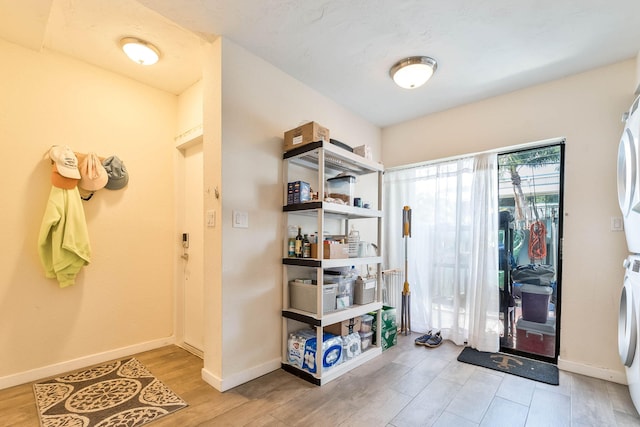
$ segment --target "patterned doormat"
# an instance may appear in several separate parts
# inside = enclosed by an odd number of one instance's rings
[[[541,382],[553,385],[559,385],[559,374],[557,366],[547,363],[518,356],[501,353],[481,352],[475,349],[469,347],[465,347],[458,357],[458,361],[484,367]]]
[[[188,406],[184,401],[150,373],[144,365],[134,358],[130,358],[93,367],[34,384],[34,393],[42,427],[87,427],[140,426]]]

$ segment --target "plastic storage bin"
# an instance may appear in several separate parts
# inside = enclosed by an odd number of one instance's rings
[[[368,304],[374,302],[375,298],[377,280],[375,278],[365,279],[361,278],[359,275],[355,282],[354,297],[354,302],[357,304]]]
[[[526,321],[541,323],[546,323],[548,319],[548,315],[550,299],[553,292],[552,288],[549,286],[542,286],[527,284],[522,284],[521,290],[522,318]]]
[[[354,290],[355,278],[346,276],[337,276],[337,277],[325,280],[325,283],[337,283],[338,287],[336,298],[336,309],[342,309],[347,308],[353,305],[354,301]]]
[[[356,178],[355,176],[347,175],[327,179],[327,188],[326,195],[331,198],[341,200],[348,205],[353,205],[354,189]]]
[[[289,281],[289,292],[290,306],[291,308],[305,311],[316,314],[317,298],[317,285],[301,283],[293,281]],[[338,285],[332,283],[323,285],[323,313],[331,312],[336,310],[336,298]]]
[[[373,330],[373,324],[374,318],[372,315],[366,314],[361,316],[361,320],[360,331],[364,333],[369,332]]]
[[[373,331],[365,332],[360,331],[359,333],[361,341],[361,350],[364,351],[368,348],[369,348],[372,343]]]
[[[521,318],[516,323],[516,349],[527,352],[552,357],[555,355],[555,337],[556,333],[555,318],[551,318],[545,323],[540,323],[527,321]]]

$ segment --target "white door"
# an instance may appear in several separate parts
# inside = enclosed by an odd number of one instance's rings
[[[204,226],[203,203],[203,158],[202,143],[185,149],[184,154],[184,229],[180,232],[189,234],[188,260],[183,260],[184,274],[184,304],[183,308],[184,318],[184,343],[201,353],[203,349],[204,333],[203,297],[204,293],[203,284],[203,240]]]

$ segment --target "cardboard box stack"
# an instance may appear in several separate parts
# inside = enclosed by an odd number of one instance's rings
[[[328,129],[315,122],[311,122],[285,132],[284,135],[284,151],[286,152],[291,150],[313,142],[321,141],[330,142],[330,134]]]
[[[289,182],[287,192],[287,204],[289,205],[307,202],[312,200],[310,185],[309,183],[302,181],[297,181],[293,182]]]
[[[383,305],[381,317],[381,345],[383,351],[397,344],[397,331],[396,308]],[[374,335],[373,333],[374,345],[376,342],[376,338],[377,334],[375,332],[377,328],[376,311],[370,314],[374,315],[373,325]]]
[[[349,258],[348,249],[348,244],[336,242],[337,241],[323,241],[324,252],[323,259],[342,259]],[[318,259],[318,245],[312,242],[311,247],[311,258]]]

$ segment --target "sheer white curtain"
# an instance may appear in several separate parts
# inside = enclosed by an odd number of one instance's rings
[[[413,331],[441,330],[443,337],[460,345],[465,343],[482,351],[498,351],[501,325],[499,321],[498,250],[497,155],[484,154],[476,156],[385,172],[384,190],[385,228],[385,267],[390,268],[404,268],[404,245],[402,235],[402,208],[406,205],[412,209],[412,234],[408,241],[408,279],[411,295],[411,319]]]

